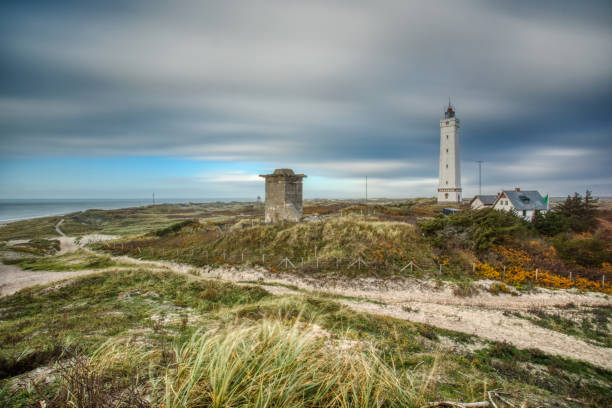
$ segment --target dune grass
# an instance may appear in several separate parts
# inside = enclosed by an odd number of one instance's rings
[[[108,255],[94,253],[82,250],[77,251],[55,256],[40,257],[32,258],[22,258],[9,262],[14,264],[25,270],[40,271],[74,271],[86,269],[103,269],[119,265]]]
[[[47,217],[31,219],[13,222],[2,226],[0,226],[0,240],[27,239],[36,239],[54,237],[58,236],[54,226],[61,220],[62,216],[54,216],[52,217]]]
[[[387,317],[356,313],[330,299],[313,296],[272,296],[259,287],[235,285],[170,273],[141,270],[118,270],[84,277],[44,288],[34,287],[0,299],[0,367],[4,380],[0,380],[0,402],[7,406],[28,406],[42,399],[52,402],[63,398],[64,406],[76,395],[72,374],[59,375],[52,384],[39,386],[42,396],[27,388],[10,391],[12,380],[37,367],[48,367],[77,355],[83,363],[66,371],[85,376],[107,392],[96,391],[95,395],[132,396],[131,407],[148,396],[167,406],[212,406],[229,402],[253,406],[417,406],[428,400],[447,399],[462,401],[482,400],[485,389],[500,388],[513,393],[518,400],[562,401],[556,392],[584,399],[586,405],[597,406],[611,390],[611,374],[605,370],[555,357],[485,343],[482,350],[470,351],[475,340],[472,336]],[[454,351],[443,347],[442,342],[458,345]],[[575,376],[580,376],[582,382],[576,387]],[[126,392],[136,382],[138,389]],[[537,376],[531,372],[539,366]]]
[[[291,261],[294,267],[312,273],[332,271],[357,275],[368,274],[373,270],[382,275],[395,274],[412,260],[420,267],[414,272],[437,271],[431,246],[419,234],[414,225],[397,222],[368,221],[355,216],[329,218],[321,222],[303,223],[285,223],[262,225],[245,225],[225,231],[209,228],[181,230],[156,237],[146,237],[124,241],[119,244],[100,244],[95,248],[109,250],[116,254],[127,254],[148,259],[166,259],[200,266],[210,264],[261,264],[278,269],[281,260],[285,258]],[[354,264],[349,267],[358,257],[367,262],[367,268]]]

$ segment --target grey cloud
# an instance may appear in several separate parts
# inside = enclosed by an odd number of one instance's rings
[[[29,7],[16,3],[3,6],[0,81],[0,154],[5,156],[36,155],[170,155],[190,158],[275,163],[309,163],[317,175],[355,177],[368,170],[357,163],[407,162],[410,166],[378,167],[377,174],[390,179],[437,176],[438,120],[448,96],[453,97],[462,125],[464,168],[473,160],[520,162],[528,151],[549,147],[573,148],[581,143],[606,155],[612,154],[608,125],[612,103],[612,29],[607,19],[612,9],[609,3],[549,2],[544,6],[527,2],[462,2],[443,3],[392,1],[375,3],[356,1],[151,2],[120,2],[117,8],[75,1],[51,7],[43,3]],[[577,185],[602,173],[612,175],[611,166],[600,160],[579,164],[551,160],[548,173],[536,176],[542,182],[565,180],[571,175]],[[512,182],[507,171],[489,174],[499,184]],[[356,164],[341,170],[325,165],[333,160]]]

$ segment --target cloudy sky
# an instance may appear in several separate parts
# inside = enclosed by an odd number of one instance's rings
[[[305,197],[362,197],[364,177],[368,175],[370,196],[402,197],[433,196],[438,185],[439,121],[450,96],[461,121],[462,181],[466,197],[478,192],[477,160],[484,160],[484,193],[519,186],[557,195],[590,189],[597,195],[612,196],[612,3],[608,1],[294,1],[290,0],[198,1],[4,1],[0,7],[0,198],[136,198],[149,196],[202,198],[225,197],[249,198],[263,194],[263,180],[256,176],[284,166],[306,174]]]

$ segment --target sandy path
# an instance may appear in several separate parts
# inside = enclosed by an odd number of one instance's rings
[[[571,304],[577,306],[612,305],[610,297],[602,294],[540,289],[535,293],[512,296],[503,294],[496,296],[484,291],[472,298],[458,297],[453,294],[451,284],[436,286],[433,282],[413,279],[340,278],[317,278],[281,273],[272,273],[263,268],[198,268],[190,265],[164,261],[147,261],[125,256],[113,257],[118,262],[136,265],[156,270],[168,270],[182,274],[191,274],[195,272],[201,277],[233,282],[248,281],[257,281],[273,294],[301,294],[302,292],[269,284],[291,285],[307,292],[321,292],[378,301],[385,304],[344,300],[338,300],[353,310],[429,324],[434,326],[470,334],[494,341],[506,341],[520,348],[537,348],[545,352],[581,360],[612,370],[612,349],[595,346],[573,337],[537,326],[526,320],[504,314],[504,310],[522,310],[545,307],[549,310]],[[24,287],[49,283],[105,270],[68,272],[37,272],[23,271],[13,266],[0,265],[0,296],[13,293]],[[60,235],[61,253],[74,251],[89,241],[84,236],[78,245],[60,230],[61,220],[56,227]],[[485,288],[490,282],[482,281],[475,283]],[[94,240],[115,238],[101,235]]]
[[[43,285],[94,273],[102,273],[111,270],[121,270],[127,268],[114,267],[103,269],[91,270],[67,271],[62,272],[56,271],[32,271],[22,270],[16,266],[0,264],[0,297],[12,294],[24,288],[39,285]],[[64,221],[62,218],[54,227],[59,235],[60,247],[59,255],[75,251],[81,248],[88,243],[117,238],[115,236],[98,234],[93,234],[82,236],[77,245],[76,238],[69,237],[59,228]],[[155,265],[149,265],[154,269],[156,269]]]
[[[0,296],[10,295],[24,288],[39,285],[43,285],[79,276],[100,272],[104,272],[104,270],[84,270],[65,272],[41,271],[25,271],[15,266],[0,264]]]
[[[610,297],[597,293],[582,293],[559,290],[540,289],[535,293],[513,296],[505,294],[495,296],[485,291],[472,298],[454,296],[450,284],[440,288],[427,281],[404,279],[389,283],[378,279],[333,279],[333,284],[325,280],[300,277],[286,274],[272,274],[262,268],[221,268],[213,269],[162,261],[144,261],[120,256],[121,261],[167,268],[177,273],[199,272],[200,276],[234,282],[247,281],[257,281],[272,294],[279,295],[304,293],[286,287],[267,285],[273,283],[295,286],[301,290],[322,292],[347,296],[353,296],[385,303],[381,304],[363,301],[338,300],[355,311],[393,317],[466,333],[494,341],[506,341],[520,348],[536,348],[548,353],[586,361],[597,366],[612,369],[612,349],[593,345],[574,337],[538,326],[524,319],[505,314],[504,311],[547,307],[547,311],[570,304],[577,306],[612,305]],[[480,285],[486,287],[490,282],[481,280]],[[385,285],[395,287],[386,289],[380,287]]]
[[[75,242],[74,238],[66,236],[66,234],[62,231],[60,227],[64,221],[63,217],[56,225],[55,228],[57,232],[60,236],[58,239],[60,243],[60,250],[57,254],[63,254],[69,252],[75,251],[78,247]]]
[[[612,349],[596,346],[585,342],[577,338],[537,326],[526,320],[510,316],[504,316],[503,311],[461,306],[437,305],[429,303],[415,303],[411,305],[414,311],[406,311],[398,306],[387,306],[365,302],[339,301],[356,311],[382,315],[427,324],[446,329],[472,334],[489,340],[512,343],[516,347],[525,349],[536,348],[548,353],[585,361],[597,366],[612,370]]]

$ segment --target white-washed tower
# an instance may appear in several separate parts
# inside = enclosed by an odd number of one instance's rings
[[[460,156],[459,133],[460,121],[455,116],[455,112],[449,101],[448,107],[445,113],[444,119],[440,120],[440,160],[439,175],[438,202],[450,202],[457,203],[461,202],[462,196],[460,165]]]

